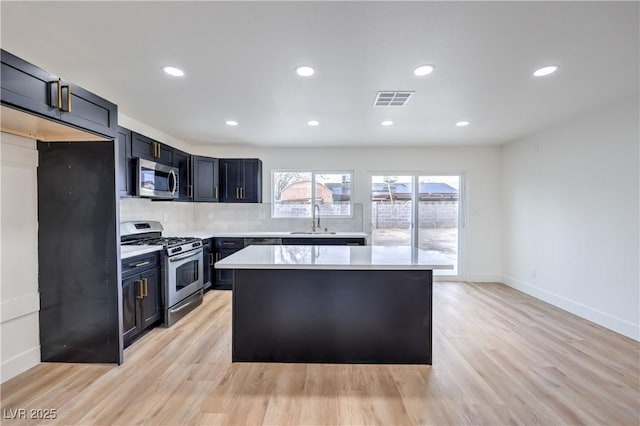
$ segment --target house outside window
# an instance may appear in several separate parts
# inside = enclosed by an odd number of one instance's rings
[[[272,172],[272,218],[311,218],[314,206],[318,206],[321,217],[353,217],[352,194],[352,171],[277,170]]]

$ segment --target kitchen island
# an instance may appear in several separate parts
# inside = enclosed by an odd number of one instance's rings
[[[249,246],[216,263],[216,268],[233,269],[232,360],[236,362],[378,363],[417,364],[431,364],[432,296],[432,270],[437,269],[452,269],[435,253],[404,247],[358,246]]]

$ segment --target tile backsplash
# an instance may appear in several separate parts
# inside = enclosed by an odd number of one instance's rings
[[[200,230],[218,232],[284,231],[310,231],[312,223],[311,218],[271,218],[272,204],[200,203],[165,201],[154,201],[144,198],[121,198],[120,203],[120,221],[145,220],[155,220],[161,222],[165,230],[163,235],[183,235],[191,231]],[[329,231],[344,232],[363,232],[363,204],[354,204],[354,212],[353,217],[343,218],[321,218],[321,229],[326,227]]]

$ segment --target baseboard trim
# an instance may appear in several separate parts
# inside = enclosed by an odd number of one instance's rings
[[[640,325],[634,324],[630,322],[603,312],[599,311],[588,306],[574,301],[567,298],[514,278],[507,275],[502,275],[502,282],[507,285],[529,295],[544,301],[578,316],[637,341],[640,341]]]
[[[0,379],[2,383],[39,364],[40,362],[40,347],[36,346],[10,359],[3,361],[0,365]]]

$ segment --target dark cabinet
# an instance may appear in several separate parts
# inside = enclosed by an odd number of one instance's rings
[[[1,103],[82,129],[113,138],[116,136],[117,120],[117,106],[110,102],[78,86],[62,80],[57,76],[39,68],[3,50],[1,50]]]
[[[244,238],[215,238],[215,261],[220,260],[244,248]],[[213,288],[217,289],[228,290],[232,289],[233,271],[229,269],[214,269],[215,273],[215,281],[213,284]]]
[[[115,137],[117,129],[117,106],[94,94],[80,87],[70,83],[63,83],[61,86],[63,90],[62,100],[63,104],[60,119],[64,122],[80,128],[87,129],[108,136]]]
[[[205,290],[209,289],[212,285],[213,277],[213,267],[215,259],[213,241],[212,239],[205,239],[202,241],[203,253],[203,276],[204,288]]]
[[[191,155],[185,152],[175,149],[173,150],[173,167],[178,168],[179,171],[178,176],[179,188],[177,201],[191,201],[193,198],[193,188],[191,180],[192,178],[191,167]]]
[[[173,148],[150,138],[135,132],[132,132],[132,156],[156,162],[170,166],[173,164]]]
[[[221,202],[250,203],[258,203],[262,202],[262,161],[258,159],[220,159],[220,166],[221,188]]]
[[[132,132],[125,128],[119,126],[118,129],[116,138],[117,148],[117,161],[116,165],[117,169],[117,178],[118,190],[120,197],[132,196],[135,195],[135,190],[133,184],[133,174],[131,148],[131,138]]]
[[[122,363],[120,276],[118,267],[119,252],[118,211],[114,141],[86,141],[78,143],[60,143],[38,142],[37,186],[38,190],[38,281],[40,301],[39,326],[40,358],[47,362]]]
[[[193,182],[193,201],[215,202],[219,201],[219,160],[215,158],[196,156],[192,156]]]
[[[317,238],[311,237],[309,238],[282,238],[282,245],[345,245],[362,246],[366,245],[365,238]]]
[[[162,308],[160,280],[160,270],[158,262],[158,253],[153,253],[122,260],[122,296],[123,342],[125,347],[130,344],[145,331],[160,321],[162,317]]]

